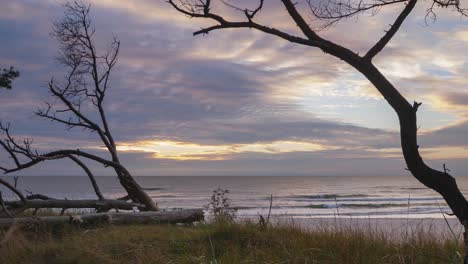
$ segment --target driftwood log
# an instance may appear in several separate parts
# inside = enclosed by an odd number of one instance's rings
[[[81,215],[63,216],[35,217],[5,218],[0,218],[0,228],[7,228],[14,225],[25,225],[29,226],[33,225],[46,226],[51,226],[60,224],[90,225],[103,223],[120,225],[121,224],[158,224],[167,223],[171,224],[180,223],[191,223],[204,220],[203,209],[180,209],[182,210],[164,211],[150,211],[140,212],[120,213],[114,212],[86,214]]]
[[[54,199],[49,199],[47,200],[26,200],[26,202],[20,201],[5,201],[4,204],[8,207],[12,209],[19,208],[29,209],[54,208],[67,208],[65,209],[74,208],[92,208],[100,210],[108,210],[112,209],[131,210],[135,208],[141,209],[145,206],[141,204],[128,202],[120,200],[113,200],[109,199],[99,200],[76,200]]]

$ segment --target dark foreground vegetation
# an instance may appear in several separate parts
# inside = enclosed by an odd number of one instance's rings
[[[299,263],[461,263],[462,259],[459,252],[463,252],[463,244],[450,240],[442,240],[422,231],[398,242],[390,239],[386,234],[346,228],[331,230],[324,227],[308,232],[292,226],[279,226],[263,228],[255,224],[223,222],[214,224],[202,224],[195,226],[153,225],[104,226],[84,229],[68,225],[52,229],[37,229],[30,231],[18,228],[1,232],[0,263],[154,263]]]

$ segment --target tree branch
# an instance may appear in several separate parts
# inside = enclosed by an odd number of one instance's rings
[[[26,201],[26,199],[22,193],[17,189],[11,185],[11,184],[4,180],[0,178],[0,184],[4,185],[5,186],[9,189],[19,197],[22,203],[25,203]]]
[[[94,190],[96,194],[100,200],[104,200],[104,196],[103,196],[97,183],[94,176],[88,167],[80,160],[74,156],[72,155],[68,155],[68,157],[81,167],[86,173],[88,176],[92,184]]]
[[[357,54],[346,48],[333,42],[322,38],[315,33],[308,25],[296,9],[294,4],[289,0],[282,0],[282,1],[290,15],[307,38],[298,37],[277,29],[259,24],[252,21],[234,22],[228,21],[220,15],[211,13],[210,10],[210,1],[202,2],[198,5],[194,5],[181,0],[182,5],[178,5],[172,0],[168,0],[168,3],[172,5],[176,10],[191,17],[201,18],[205,18],[217,21],[219,24],[194,32],[193,35],[206,34],[214,30],[229,28],[253,28],[268,34],[276,36],[291,42],[307,46],[318,47],[323,51],[334,56],[353,64],[357,64],[362,59]]]
[[[364,59],[368,60],[372,60],[372,58],[378,54],[388,43],[392,38],[398,30],[404,21],[414,8],[417,2],[417,0],[410,0],[387,32],[367,53],[364,57]]]
[[[367,12],[371,12],[373,16],[378,13],[380,9],[386,6],[400,3],[408,1],[408,0],[337,0],[326,0],[317,2],[312,0],[307,0],[310,10],[317,20],[327,21],[326,23],[319,28],[322,30],[330,27],[336,23],[344,19],[350,18],[361,14]]]
[[[296,24],[307,38],[311,40],[317,40],[321,41],[322,40],[310,27],[305,21],[303,17],[300,14],[295,7],[295,4],[292,3],[291,0],[281,0],[286,8],[286,9],[290,16],[295,22]]]
[[[78,150],[62,150],[54,151],[44,154],[36,156],[33,156],[31,161],[22,164],[16,168],[4,170],[5,175],[6,174],[22,170],[33,166],[43,161],[50,160],[54,160],[66,158],[70,155],[74,155],[86,158],[97,162],[102,164],[107,167],[107,166],[112,167],[116,169],[121,170],[128,172],[125,167],[120,164],[116,162],[110,161],[95,155],[76,149]]]
[[[96,131],[96,128],[88,124],[81,121],[83,119],[79,119],[79,120],[75,122],[71,120],[71,116],[68,120],[62,119],[58,117],[54,114],[50,114],[50,110],[52,109],[52,105],[48,103],[46,103],[47,107],[48,108],[44,110],[40,109],[35,111],[34,114],[42,118],[57,122],[65,125],[69,128],[80,127],[91,130],[92,131]],[[73,111],[70,109],[67,109],[63,110],[57,110],[54,112],[64,112]]]

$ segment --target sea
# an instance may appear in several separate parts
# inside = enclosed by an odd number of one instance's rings
[[[225,196],[239,218],[253,218],[270,213],[272,217],[291,219],[352,217],[359,218],[449,218],[450,210],[440,195],[424,186],[411,176],[377,176],[373,177],[365,176],[299,176],[183,176],[142,176],[135,177],[138,182],[158,204],[161,209],[170,210],[177,208],[205,208],[209,204],[214,190],[220,188],[228,191]],[[18,189],[25,193],[38,193],[61,199],[92,199],[96,198],[88,178],[84,176],[21,176],[18,181]],[[126,195],[116,177],[96,177],[105,198],[116,198]],[[468,193],[468,177],[456,177],[462,193]],[[13,195],[2,186],[0,189],[5,200],[14,199]],[[2,177],[13,184],[13,177],[6,176]]]

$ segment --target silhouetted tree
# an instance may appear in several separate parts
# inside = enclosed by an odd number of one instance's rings
[[[0,72],[0,88],[12,89],[12,82],[15,78],[19,77],[19,71],[16,70],[12,67],[8,68],[10,69],[2,69]]]
[[[65,4],[66,11],[63,19],[55,23],[52,35],[60,44],[60,53],[57,60],[66,70],[66,75],[63,81],[50,80],[48,87],[53,101],[34,113],[39,117],[65,125],[69,129],[78,128],[95,133],[102,142],[110,157],[109,159],[77,149],[65,149],[44,153],[39,153],[31,148],[32,141],[27,139],[19,143],[11,136],[9,126],[0,124],[0,128],[4,133],[5,137],[0,143],[14,161],[15,167],[11,168],[0,167],[6,174],[29,168],[43,161],[62,159],[70,159],[83,169],[89,177],[96,193],[100,200],[104,199],[91,171],[81,159],[94,161],[114,169],[123,188],[127,191],[128,195],[124,200],[131,200],[135,203],[144,205],[143,210],[157,210],[156,204],[134,179],[129,172],[120,162],[115,141],[108,123],[104,107],[104,100],[109,87],[109,78],[118,58],[120,43],[115,36],[106,54],[100,55],[96,49],[94,42],[95,31],[91,24],[89,14],[91,6],[76,2]],[[98,121],[94,121],[92,117],[81,109],[93,109]],[[24,197],[20,198],[25,201]]]
[[[468,202],[460,191],[455,180],[446,170],[439,171],[427,166],[420,155],[417,139],[417,109],[422,104],[417,102],[411,103],[402,96],[398,90],[380,71],[372,62],[373,58],[382,51],[395,35],[404,21],[412,11],[418,2],[428,4],[426,19],[436,19],[436,8],[452,8],[463,16],[468,16],[468,10],[461,7],[459,0],[432,0],[424,2],[416,0],[331,0],[319,1],[305,0],[309,8],[305,12],[312,12],[316,19],[325,21],[325,27],[332,25],[343,19],[353,17],[368,12],[375,14],[382,8],[401,4],[403,9],[394,22],[380,39],[363,55],[358,54],[342,45],[322,37],[320,32],[311,27],[292,0],[281,0],[289,16],[302,34],[296,35],[265,25],[256,22],[255,17],[263,8],[264,0],[258,0],[258,6],[254,9],[241,8],[230,4],[222,0],[217,1],[238,10],[244,19],[235,21],[228,19],[226,15],[214,13],[211,0],[167,0],[178,11],[192,18],[202,18],[214,21],[215,25],[195,31],[193,35],[206,34],[216,30],[231,28],[241,28],[254,29],[283,39],[296,44],[317,48],[328,54],[338,58],[350,65],[365,76],[375,87],[395,111],[399,119],[402,150],[408,169],[421,183],[441,194],[455,215],[465,228],[465,242],[468,246]],[[465,263],[468,263],[468,258],[465,253]]]

